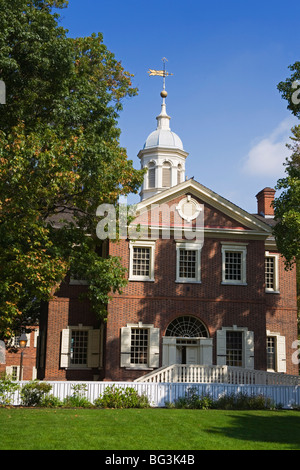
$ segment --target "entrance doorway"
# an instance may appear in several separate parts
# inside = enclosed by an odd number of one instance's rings
[[[204,324],[197,318],[190,316],[182,316],[177,318],[170,323],[163,338],[163,366],[166,366],[174,364],[199,365],[212,365],[212,339],[209,338],[207,330]]]

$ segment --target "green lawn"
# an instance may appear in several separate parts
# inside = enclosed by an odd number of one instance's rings
[[[50,409],[16,408],[0,408],[1,450],[235,450],[293,450],[300,449],[300,411],[228,411],[218,410],[134,409],[127,410],[95,409]]]

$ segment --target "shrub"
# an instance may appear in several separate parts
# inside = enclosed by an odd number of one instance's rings
[[[0,380],[0,405],[6,406],[11,404],[13,397],[14,393],[20,388],[18,383],[15,382],[11,380],[10,376],[9,376],[4,373],[1,377]]]
[[[53,386],[45,382],[40,382],[36,380],[33,380],[23,386],[20,393],[22,404],[25,406],[41,406],[42,400],[45,395],[49,393]]]
[[[237,394],[232,394],[224,395],[214,402],[214,407],[218,409],[233,410],[257,410],[274,409],[275,406],[271,399],[267,398],[262,395],[248,395],[241,392]]]
[[[102,396],[96,399],[94,403],[96,407],[105,408],[148,408],[150,405],[148,399],[144,394],[140,395],[137,392],[133,387],[128,387],[124,388],[113,385],[106,388]]]
[[[85,395],[85,394],[87,390],[87,385],[85,384],[77,384],[72,386],[73,391],[73,395],[69,396],[66,397],[63,402],[63,406],[72,407],[90,408],[92,405]]]
[[[57,397],[56,397],[53,395],[48,394],[44,396],[43,396],[41,400],[40,405],[42,407],[47,407],[52,408],[61,407],[63,406],[63,402]]]
[[[208,409],[213,407],[213,401],[211,397],[207,395],[198,395],[195,387],[189,387],[186,392],[184,397],[179,397],[174,403],[174,407],[180,409]]]

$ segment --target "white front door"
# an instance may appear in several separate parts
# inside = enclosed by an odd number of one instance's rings
[[[199,364],[212,365],[212,339],[208,338],[193,338],[192,341],[187,340],[183,341],[182,338],[170,337],[163,337],[163,352],[162,365],[166,366],[174,364]]]

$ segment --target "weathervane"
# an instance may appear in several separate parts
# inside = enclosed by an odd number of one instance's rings
[[[163,97],[167,96],[165,89],[165,78],[168,76],[173,75],[173,73],[170,73],[166,71],[166,63],[167,59],[165,57],[162,59],[163,65],[164,63],[163,70],[157,70],[149,69],[148,74],[149,72],[149,76],[158,76],[163,77],[163,91],[162,93],[166,95]]]

